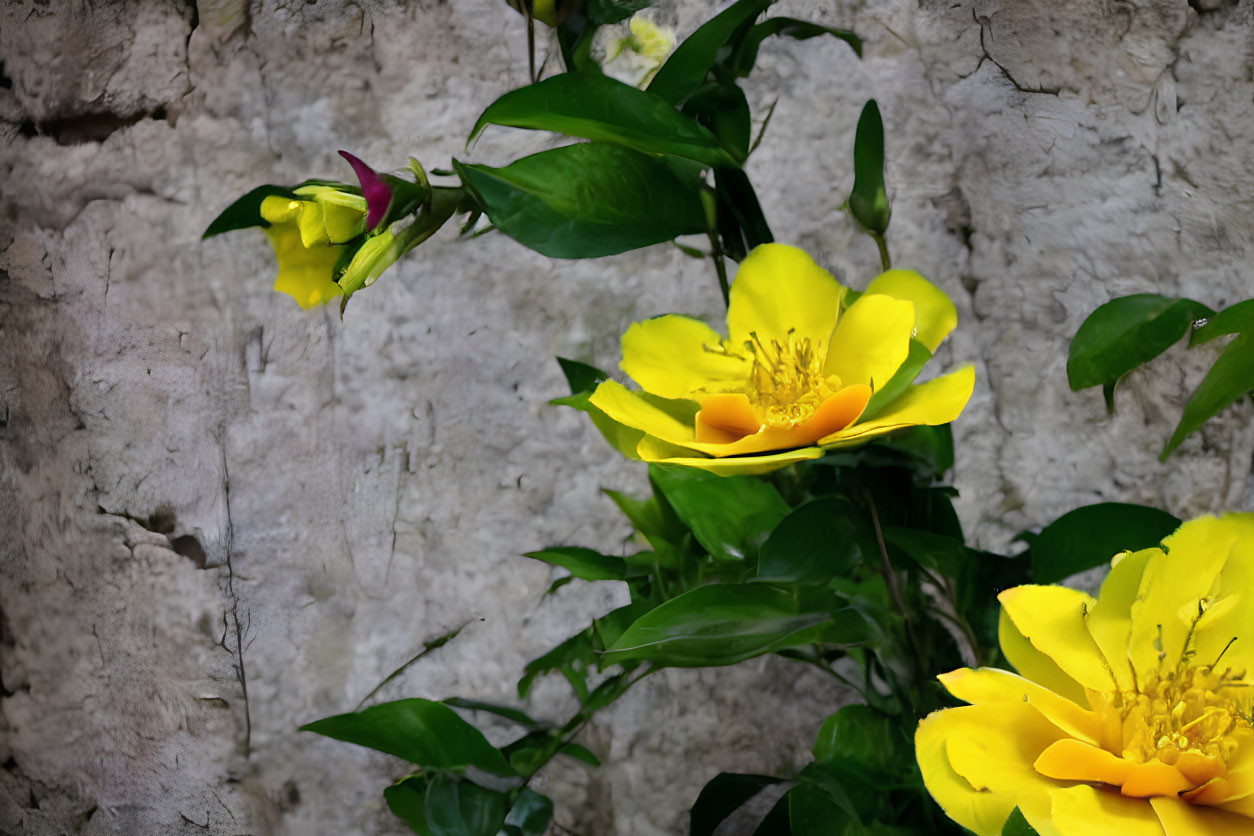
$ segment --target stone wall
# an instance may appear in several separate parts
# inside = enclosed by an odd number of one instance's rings
[[[518,553],[553,543],[617,549],[628,528],[598,488],[642,489],[642,468],[618,460],[580,415],[544,404],[563,389],[554,354],[613,367],[626,323],[670,310],[721,318],[711,270],[666,245],[590,262],[552,262],[498,235],[461,243],[447,230],[353,301],[343,322],[333,309],[305,312],[271,290],[273,259],[262,234],[247,231],[201,243],[200,231],[232,198],[259,183],[351,174],[334,152],[342,147],[385,169],[414,156],[440,167],[452,156],[498,163],[544,146],[545,137],[495,129],[468,152],[463,141],[479,110],[526,75],[523,23],[498,0],[405,3],[214,0],[14,0],[0,7],[0,248],[0,833],[279,834],[403,832],[381,802],[381,788],[404,769],[393,759],[296,731],[301,723],[352,707],[429,639],[466,624],[461,636],[387,685],[383,697],[464,695],[507,702],[524,663],[616,603],[612,591],[576,582],[541,602],[552,573]],[[1086,314],[1112,296],[1141,291],[1186,294],[1217,307],[1254,295],[1248,264],[1254,206],[1254,3],[1219,0],[895,0],[863,2],[796,0],[777,12],[856,29],[867,41],[862,61],[836,40],[768,41],[747,91],[756,115],[779,102],[750,170],[778,239],[804,247],[855,287],[875,274],[875,247],[840,209],[851,184],[852,131],[863,100],[877,97],[886,120],[894,261],[925,273],[954,296],[962,321],[937,364],[977,363],[977,394],[955,429],[963,521],[981,546],[1006,549],[1015,533],[1098,499],[1155,503],[1179,515],[1253,505],[1251,405],[1232,407],[1162,465],[1155,457],[1215,352],[1177,348],[1121,385],[1112,417],[1095,390],[1071,394],[1065,380],[1065,346]],[[538,784],[558,800],[560,832],[628,836],[681,833],[697,790],[719,770],[786,773],[803,763],[819,721],[849,696],[781,660],[757,660],[729,670],[667,672],[649,679],[586,730],[604,768],[555,763]],[[573,707],[560,682],[539,685],[528,709],[557,720]],[[688,0],[661,13],[687,32],[715,7]]]

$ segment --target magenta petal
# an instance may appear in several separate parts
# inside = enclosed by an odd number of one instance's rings
[[[366,230],[374,229],[383,219],[392,199],[392,190],[367,164],[349,152],[341,150],[337,152],[350,164],[359,180],[368,208],[366,223]]]

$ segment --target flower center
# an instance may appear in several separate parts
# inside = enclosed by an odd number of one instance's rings
[[[745,394],[761,412],[765,426],[780,427],[796,426],[809,419],[820,406],[840,389],[839,377],[823,375],[825,355],[822,343],[813,344],[809,338],[797,338],[791,328],[783,341],[772,339],[767,343],[761,340],[755,331],[750,333],[751,339],[745,342],[745,349],[752,358],[749,387]]]

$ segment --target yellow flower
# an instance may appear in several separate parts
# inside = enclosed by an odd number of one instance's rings
[[[333,271],[343,254],[344,243],[364,232],[367,207],[366,198],[327,186],[311,185],[295,189],[298,199],[275,196],[265,197],[260,206],[260,216],[271,225],[264,229],[274,249],[279,267],[274,289],[291,296],[305,309],[327,302],[344,291],[333,279]]]
[[[622,368],[645,392],[635,392],[614,381],[603,381],[588,399],[594,421],[621,452],[646,461],[694,466],[721,474],[761,474],[797,461],[821,457],[825,448],[851,446],[902,427],[948,423],[959,415],[973,390],[974,370],[969,367],[920,385],[908,385],[924,361],[956,324],[956,312],[949,298],[914,271],[893,270],[881,275],[843,312],[847,290],[800,249],[771,243],[754,249],[742,263],[730,292],[727,338],[696,319],[671,314],[631,325],[622,340]],[[912,370],[890,385],[904,364]],[[872,402],[874,392],[887,396]]]
[[[1001,647],[1021,675],[990,668],[957,670],[939,677],[950,693],[971,705],[933,713],[921,722],[916,734],[916,752],[926,786],[952,819],[978,834],[998,834],[1015,806],[1042,836],[1249,836],[1254,830],[1254,513],[1191,520],[1156,548],[1117,555],[1097,599],[1077,590],[1053,586],[1022,586],[1002,592]]]
[[[645,88],[676,47],[674,30],[658,26],[646,12],[640,12],[624,22],[600,27],[594,35],[591,52],[606,75],[633,86]]]

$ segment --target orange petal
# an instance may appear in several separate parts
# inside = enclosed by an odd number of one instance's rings
[[[735,393],[709,395],[699,399],[701,409],[697,414],[695,420],[695,434],[697,442],[727,444],[758,432],[762,425],[761,417],[753,408],[746,395]]]
[[[784,427],[765,427],[751,435],[747,435],[729,443],[709,442],[684,442],[686,446],[717,457],[750,454],[775,450],[783,450],[807,446],[819,439],[849,425],[860,416],[871,396],[871,388],[864,384],[856,384],[842,389],[830,397],[805,421],[794,426]],[[704,422],[697,421],[698,428]]]
[[[1050,745],[1035,761],[1034,766],[1038,773],[1059,780],[1088,781],[1103,783],[1114,786],[1122,786],[1134,764],[1107,751],[1075,739],[1062,739]]]

